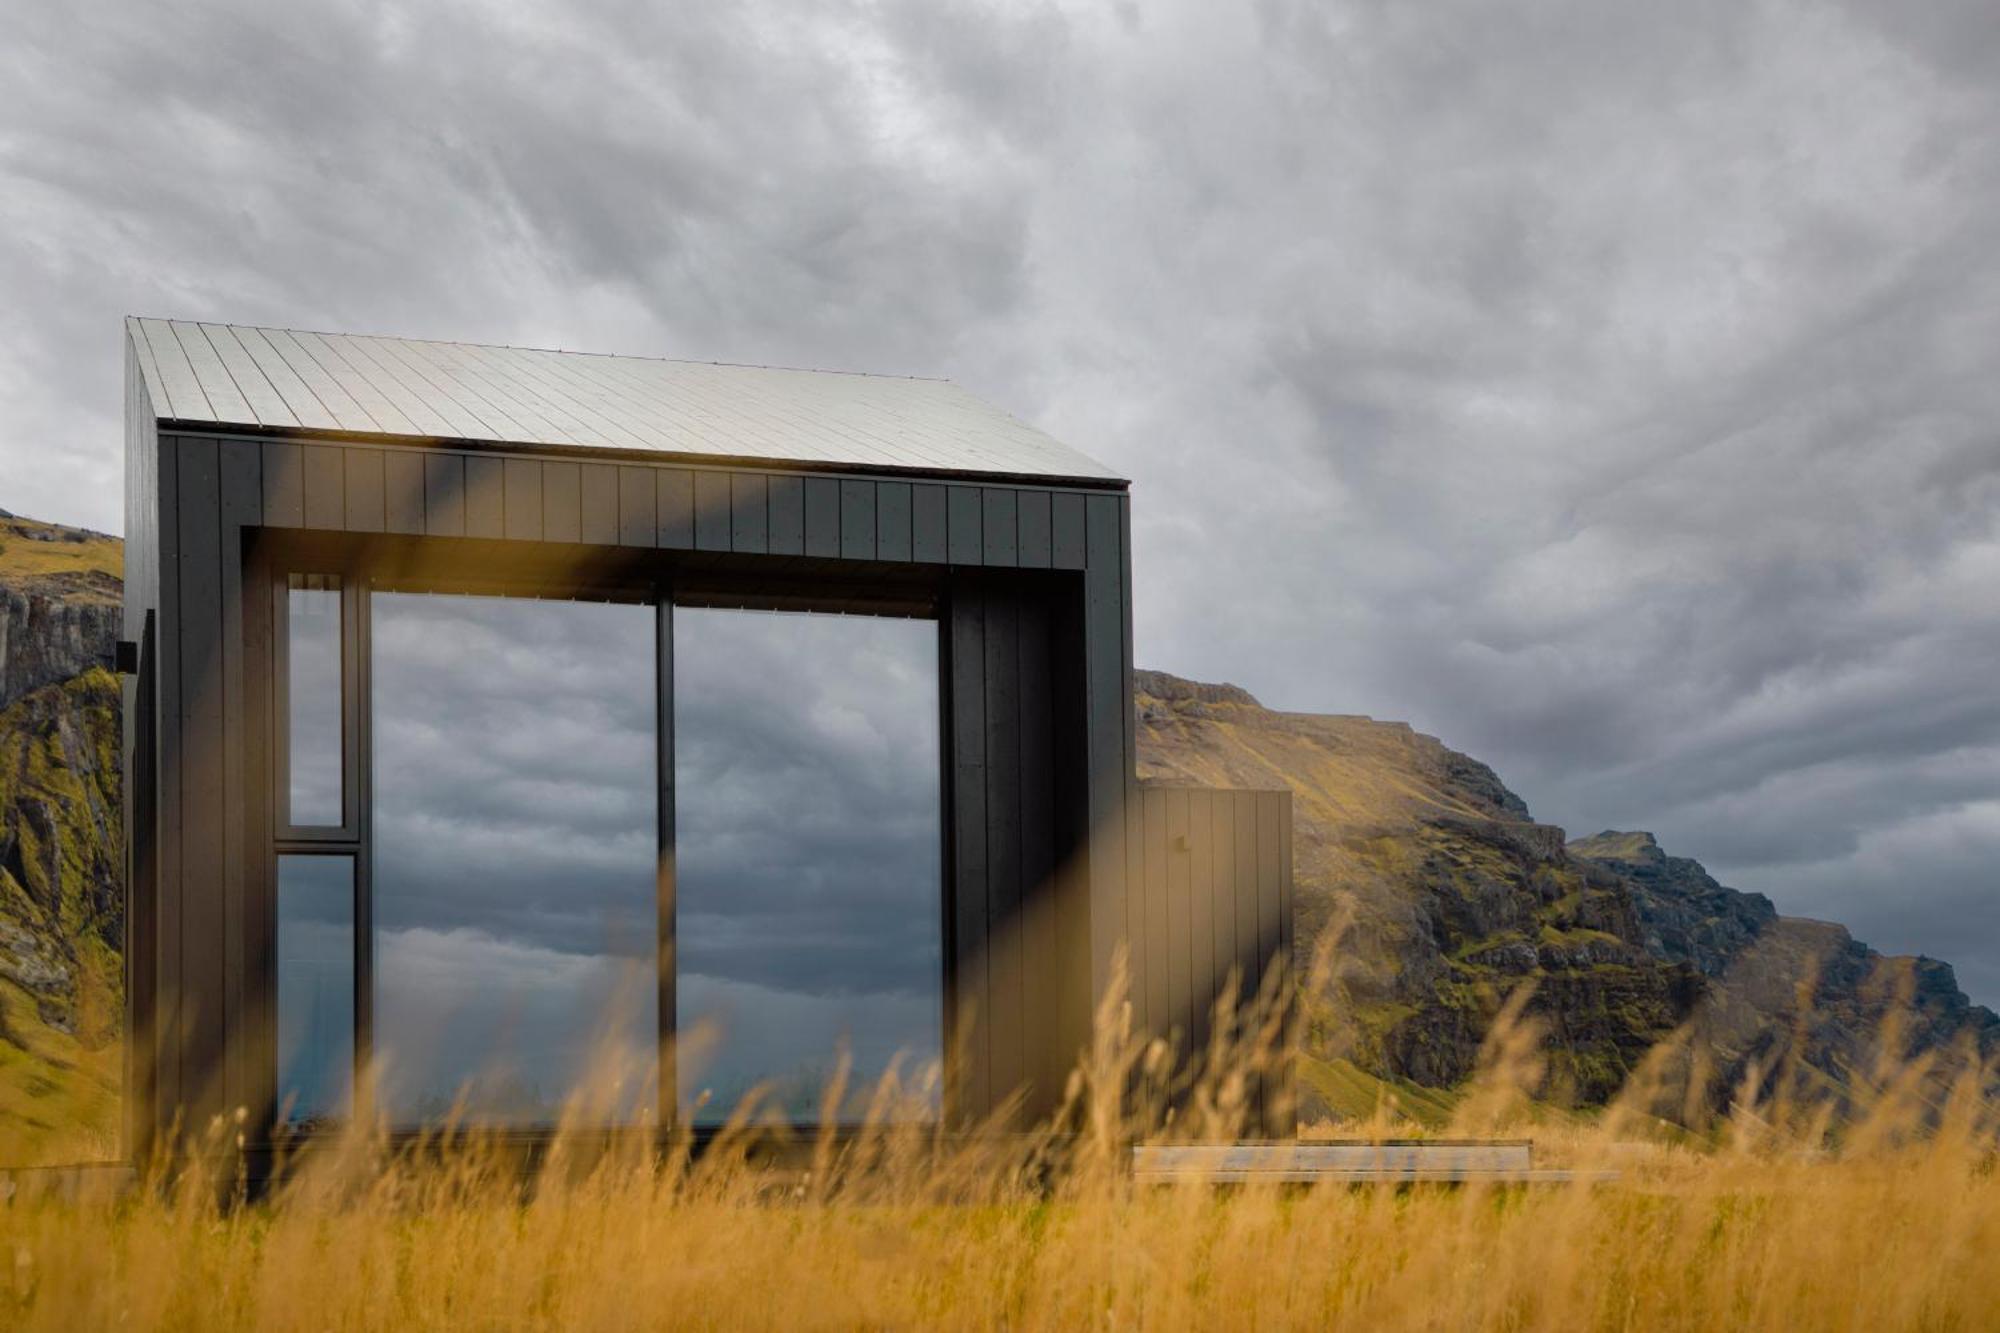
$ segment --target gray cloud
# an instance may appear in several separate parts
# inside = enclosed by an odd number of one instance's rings
[[[2000,914],[1983,829],[2000,747],[1989,665],[2000,647],[2000,382],[1989,366],[2000,337],[2000,86],[1991,6],[1784,3],[1635,9],[1585,3],[1058,6],[601,7],[360,4],[277,17],[247,3],[74,9],[30,0],[0,57],[11,106],[0,134],[0,481],[8,508],[117,527],[117,316],[129,310],[462,338],[948,374],[1133,476],[1140,657],[1189,674],[1237,679],[1279,705],[1403,717],[1496,764],[1544,817],[1577,827],[1642,826],[1790,911],[1842,917],[1876,942],[1951,958],[1985,1000],[2000,1000]]]

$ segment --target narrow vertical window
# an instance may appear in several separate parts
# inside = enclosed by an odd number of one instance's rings
[[[278,1105],[283,1122],[303,1128],[345,1118],[351,1111],[354,1058],[355,988],[354,859],[345,855],[281,855],[278,859],[277,914]]]
[[[336,575],[291,575],[287,592],[287,688],[288,822],[294,827],[338,827],[344,824],[342,628],[341,585]]]

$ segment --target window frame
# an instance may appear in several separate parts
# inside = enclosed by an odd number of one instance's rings
[[[565,571],[531,566],[491,568],[478,559],[386,560],[371,546],[337,540],[273,544],[251,561],[253,575],[268,591],[268,656],[263,678],[267,809],[261,859],[268,906],[262,914],[257,999],[269,1006],[268,1037],[260,1043],[268,1110],[261,1118],[273,1136],[306,1139],[333,1131],[329,1127],[287,1125],[278,1119],[283,1095],[276,1066],[278,856],[349,856],[354,866],[354,1060],[350,1115],[371,1119],[377,1111],[372,1080],[375,987],[372,818],[371,593],[380,590],[649,604],[655,613],[656,890],[656,976],[658,1040],[658,1105],[651,1131],[662,1138],[683,1129],[705,1138],[703,1128],[681,1123],[674,1043],[678,1034],[675,863],[674,610],[689,607],[833,612],[928,620],[936,628],[940,767],[938,904],[941,951],[939,990],[944,1086],[953,1087],[957,976],[952,907],[953,821],[950,638],[942,577],[837,580],[701,568],[680,569],[672,561]],[[338,576],[341,595],[343,822],[338,828],[289,824],[289,585],[294,575]],[[506,1137],[546,1139],[551,1129],[494,1126]],[[414,1138],[428,1131],[417,1127],[389,1126],[393,1138]],[[592,1132],[621,1135],[639,1127],[596,1126]],[[949,1091],[939,1108],[940,1125],[952,1115]]]

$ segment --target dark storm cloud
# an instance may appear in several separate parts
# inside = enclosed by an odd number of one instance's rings
[[[384,930],[476,931],[515,944],[580,955],[652,956],[657,837],[654,729],[654,616],[650,607],[517,599],[376,593],[372,600],[375,893]]]
[[[675,614],[676,802],[681,961],[685,970],[815,996],[860,992],[935,998],[941,966],[938,911],[942,809],[935,621],[682,609]]]
[[[117,316],[127,310],[514,342],[948,374],[1134,477],[1138,651],[1147,663],[1246,684],[1279,705],[1405,717],[1496,764],[1542,816],[1581,829],[1640,825],[1788,910],[1843,918],[1876,943],[1949,957],[1986,1000],[2000,1000],[2000,948],[1990,804],[2000,773],[1991,662],[1999,660],[2000,347],[2000,18],[1989,4],[1422,5],[836,6],[62,6],[39,0],[11,11],[0,138],[0,472],[6,508],[117,527]]]

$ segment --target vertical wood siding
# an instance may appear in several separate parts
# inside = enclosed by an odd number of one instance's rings
[[[969,1025],[970,1043],[952,1072],[954,1104],[976,1117],[1019,1087],[1032,1113],[1054,1105],[1119,951],[1127,952],[1135,1011],[1154,1028],[1201,1036],[1207,1007],[1233,968],[1255,977],[1289,950],[1289,806],[1267,793],[1163,792],[1133,787],[1128,498],[1118,493],[586,461],[373,444],[149,435],[155,404],[129,407],[127,636],[137,637],[154,610],[158,648],[151,677],[135,683],[158,701],[158,781],[129,788],[157,806],[145,829],[134,820],[134,1025],[154,1054],[139,1089],[159,1113],[209,1113],[269,1095],[269,1032],[237,1040],[269,986],[272,917],[261,859],[268,844],[268,766],[252,716],[263,696],[269,611],[245,590],[245,540],[257,528],[380,533],[936,565],[943,587],[944,672],[951,1015]],[[331,370],[306,357],[297,370],[339,387]]]
[[[1128,823],[1142,871],[1131,887],[1144,943],[1133,950],[1147,981],[1133,991],[1136,1025],[1170,1041],[1178,1061],[1202,1061],[1210,1037],[1215,1006],[1233,983],[1240,999],[1254,998],[1265,984],[1276,986],[1281,1003],[1288,992],[1293,940],[1290,916],[1291,801],[1288,791],[1228,791],[1148,785],[1135,788]],[[1253,1131],[1272,1138],[1295,1134],[1295,1088],[1290,1061],[1264,1071],[1252,1086]],[[1289,1053],[1297,1037],[1288,1030],[1282,1046]],[[1288,1002],[1283,1010],[1289,1026],[1296,1014]]]

